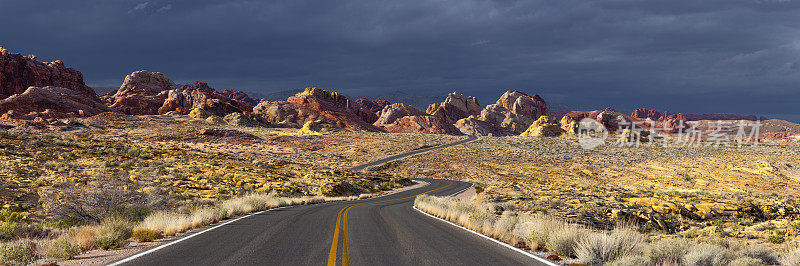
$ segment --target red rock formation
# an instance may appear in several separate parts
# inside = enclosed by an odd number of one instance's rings
[[[662,117],[662,113],[659,112],[655,110],[652,110],[644,108],[639,108],[641,109],[635,109],[633,113],[632,112],[631,117],[644,119],[649,118],[652,120],[658,120]]]
[[[192,109],[201,108],[214,114],[220,116],[224,116],[231,113],[238,112],[251,112],[253,108],[243,102],[231,99],[223,95],[216,93],[214,89],[209,87],[206,82],[195,81],[192,85],[183,85],[181,88],[167,91],[167,96],[157,111],[158,114],[164,114],[171,111],[175,111],[182,114],[188,114]]]
[[[205,82],[197,81],[189,85],[184,85],[179,88],[163,73],[141,70],[128,75],[119,89],[112,95],[103,95],[107,102],[113,103],[109,106],[129,115],[147,115],[164,114],[172,111],[183,114],[188,114],[192,109],[201,108],[216,115],[221,116],[235,112],[251,112],[253,107],[241,101],[234,100],[222,94],[218,93]]]
[[[509,90],[501,96],[495,104],[488,105],[481,111],[479,119],[492,124],[498,125],[512,132],[521,133],[528,129],[533,122],[537,120],[540,116],[550,116],[550,110],[546,103],[540,96],[536,95],[530,96],[522,92],[514,90]]]
[[[754,115],[749,115],[745,116],[731,113],[713,113],[711,114],[686,114],[684,119],[688,121],[711,120],[748,120],[753,121],[769,119],[763,116],[759,117]],[[670,115],[669,111],[665,111],[661,114],[659,111],[643,108],[635,109],[631,115],[632,117],[644,119],[649,118],[655,121],[661,121],[669,119],[677,119],[676,115]]]
[[[606,110],[600,111],[601,110],[589,111],[572,111],[564,115],[559,123],[563,128],[570,124],[572,121],[579,122],[585,118],[590,118],[595,120],[600,123],[610,131],[617,131],[620,127],[625,128],[630,127],[630,121],[641,121],[640,119],[634,118],[617,112],[607,111],[610,108],[606,108]]]
[[[159,72],[150,72],[143,70],[134,72],[126,77],[121,86],[113,96],[109,97],[106,96],[105,100],[113,103],[109,106],[128,115],[155,115],[163,104],[168,95],[168,91],[178,88],[170,80],[167,76]]]
[[[471,115],[480,115],[480,105],[475,97],[467,96],[457,92],[453,92],[448,95],[444,102],[429,105],[425,112],[440,119],[450,124],[454,124],[458,120],[468,117]]]
[[[396,103],[386,106],[380,113],[380,115],[374,125],[382,129],[387,132],[398,133],[416,133],[439,134],[448,134],[461,135],[461,132],[452,125],[437,117],[431,116],[411,106],[400,103]]]
[[[239,101],[244,103],[252,107],[258,104],[261,101],[252,98],[246,93],[242,91],[227,89],[225,89],[220,92],[218,92],[219,94],[231,99]]]
[[[368,131],[381,131],[371,123],[377,122],[377,115],[369,110],[365,109],[359,104],[336,92],[330,92],[316,88],[307,88],[305,91],[287,99],[286,101],[266,102],[261,102],[254,108],[254,112],[273,124],[299,128],[308,121],[321,120],[341,127],[346,128]]]
[[[489,123],[481,120],[474,116],[470,116],[470,117],[458,120],[454,125],[458,130],[464,134],[468,135],[483,136],[495,136],[495,137],[516,135],[514,133],[509,131],[503,128],[498,125]]]
[[[113,111],[97,98],[76,90],[64,88],[47,86],[49,87],[30,87],[22,93],[15,94],[0,101],[0,113],[3,113],[3,118],[34,119],[38,117],[47,118],[84,117],[106,112]]]
[[[438,134],[446,134],[461,135],[461,132],[454,126],[436,117],[428,115],[424,115],[420,116],[404,116],[395,120],[390,124],[383,125],[383,127],[386,132],[397,133],[415,133]]]
[[[381,111],[384,107],[390,104],[388,101],[384,100],[379,100],[375,102],[369,100],[365,98],[360,98],[355,101],[364,108],[373,112],[377,112]]]
[[[30,87],[44,87],[48,86],[59,87],[74,90],[80,93],[96,98],[96,93],[84,83],[82,74],[78,71],[70,67],[66,67],[61,60],[47,63],[40,62],[17,53],[9,53],[6,51],[0,51],[0,99],[25,92]]]
[[[36,117],[57,118],[77,116],[88,116],[112,110],[104,105],[93,89],[85,85],[82,75],[79,71],[65,66],[63,62],[59,60],[48,63],[39,62],[31,57],[25,57],[19,54],[0,49],[0,100],[0,113],[4,113],[3,118],[13,118],[32,119]]]

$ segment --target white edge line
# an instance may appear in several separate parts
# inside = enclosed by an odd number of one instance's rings
[[[474,234],[489,240],[504,247],[508,248],[529,257],[537,260],[547,265],[554,266],[559,266],[559,265],[542,258],[530,253],[502,242],[469,229],[458,225],[449,221],[445,220],[422,211],[415,206],[412,208],[423,214],[446,223]]]
[[[123,259],[107,265],[110,266],[115,266],[123,264],[131,261],[148,254],[175,244],[212,230],[223,226],[236,221],[255,215],[261,214],[269,211],[291,207],[299,206],[304,205],[318,205],[316,204],[301,204],[299,205],[292,205],[279,207],[260,211],[236,218],[217,225],[213,227],[207,229],[182,238],[173,241],[139,253],[130,256]],[[374,199],[384,197],[403,192],[405,191],[398,192],[382,195],[375,197],[367,198],[370,199]],[[320,205],[325,205],[330,203],[351,202],[353,201],[332,201],[330,202],[317,203]],[[358,200],[352,200],[357,202]]]
[[[109,266],[114,266],[123,264],[148,254],[167,247],[172,245],[194,237],[207,232],[223,226],[236,221],[255,215],[278,209],[282,209],[291,206],[285,206],[261,211],[250,214],[230,220],[210,228],[179,239],[163,245],[136,254],[119,261],[109,264]]]
[[[475,185],[474,183],[470,182],[471,186],[468,187],[459,191],[448,196],[448,197],[452,197],[465,191],[471,188]]]

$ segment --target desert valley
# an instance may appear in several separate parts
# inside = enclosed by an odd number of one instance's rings
[[[252,98],[240,90],[216,90],[206,83],[174,84],[166,74],[143,70],[126,76],[119,89],[100,95],[84,83],[82,73],[61,61],[45,62],[0,48],[0,178],[4,184],[1,191],[0,236],[4,242],[0,256],[5,264],[65,263],[93,249],[111,250],[180,233],[271,206],[277,206],[365,198],[412,184],[416,177],[474,182],[470,196],[437,205],[460,204],[461,211],[482,213],[480,218],[461,220],[461,224],[556,262],[592,264],[689,263],[682,253],[697,254],[690,259],[753,265],[800,262],[800,123],[749,115],[727,114],[687,114],[638,108],[628,115],[613,109],[551,111],[547,101],[531,90],[511,89],[482,106],[477,98],[454,92],[427,107],[367,98],[351,99],[331,89],[307,88],[284,100],[270,101]],[[599,262],[590,260],[581,231],[608,234],[623,225],[640,235],[641,245]],[[386,157],[461,140],[476,135],[476,140],[357,171],[349,168]],[[610,134],[599,146],[588,149],[580,146],[580,121],[589,117]],[[558,221],[560,227],[549,228],[553,235],[521,232],[522,216]],[[739,141],[735,125],[747,122],[749,138]],[[183,224],[165,226],[163,220],[189,219]],[[688,143],[684,137],[690,130],[698,135]],[[717,130],[721,120],[734,130]]]

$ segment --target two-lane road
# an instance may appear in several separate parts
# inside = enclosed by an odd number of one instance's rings
[[[125,265],[323,265],[330,262],[333,241],[336,236],[334,262],[338,266],[344,263],[343,256],[352,265],[542,265],[538,261],[473,234],[429,217],[416,211],[412,207],[414,196],[425,192],[440,196],[449,195],[469,187],[471,183],[443,180],[426,180],[431,185],[382,197],[357,201],[295,206],[257,214],[217,228],[126,262]],[[347,242],[347,257],[345,257],[345,231]],[[336,230],[337,218],[340,226]],[[343,212],[350,206],[349,211]]]
[[[478,235],[430,217],[413,209],[415,196],[426,193],[439,196],[448,196],[470,187],[471,183],[455,181],[424,179],[430,185],[386,196],[363,200],[287,207],[251,215],[175,241],[117,262],[126,265],[347,265],[542,265],[542,262]],[[421,149],[396,155],[355,167],[350,170],[361,170],[367,167],[473,141],[477,137],[471,136],[464,139],[439,146]]]

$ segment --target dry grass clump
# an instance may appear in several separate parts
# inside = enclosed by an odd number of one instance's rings
[[[217,207],[203,208],[199,208],[187,213],[181,213],[169,211],[163,211],[152,213],[137,225],[136,229],[148,229],[168,236],[221,221],[223,219],[279,207],[297,205],[311,204],[335,201],[352,200],[358,199],[364,197],[369,197],[369,195],[337,197],[298,197],[294,198],[282,197],[277,197],[273,194],[261,193],[253,193],[244,196],[226,200],[220,203]]]
[[[683,264],[683,257],[692,245],[692,243],[684,239],[662,239],[650,243],[650,245],[646,245],[644,249],[644,253],[648,260],[650,262],[655,265],[679,265]]]
[[[158,239],[162,238],[163,236],[162,234],[154,230],[148,229],[138,229],[133,232],[132,237],[133,238],[140,242],[149,242]]]
[[[711,244],[699,244],[683,239],[663,239],[650,242],[635,226],[623,223],[610,231],[592,230],[582,226],[568,223],[543,214],[517,214],[510,211],[497,212],[508,208],[495,205],[455,200],[451,198],[420,195],[415,200],[416,207],[435,216],[451,221],[478,232],[514,244],[524,242],[526,246],[534,250],[546,250],[576,262],[587,265],[759,265],[800,265],[800,249],[788,253],[781,257],[773,250],[765,246],[751,246],[740,248],[723,243]]]
[[[800,266],[800,248],[792,250],[780,257],[779,261],[780,261],[781,265]]]
[[[226,200],[213,207],[198,208],[186,213],[167,211],[149,212],[142,220],[141,215],[111,215],[105,218],[98,224],[73,227],[47,237],[50,231],[31,225],[12,222],[0,222],[0,239],[17,241],[3,243],[0,247],[0,265],[24,265],[32,262],[41,257],[70,259],[85,251],[96,249],[111,249],[123,247],[128,244],[128,239],[133,238],[141,242],[146,242],[161,238],[165,235],[171,235],[218,222],[223,219],[263,210],[285,206],[360,199],[371,197],[371,194],[356,196],[332,197],[299,197],[295,198],[277,197],[273,194],[256,193]]]
[[[81,253],[81,246],[74,243],[72,239],[69,238],[69,235],[62,235],[62,236],[44,243],[44,250],[41,252],[47,257],[54,258],[69,259],[73,258]]]
[[[575,250],[576,256],[581,263],[588,265],[601,265],[607,262],[611,262],[623,258],[641,255],[646,238],[632,228],[625,226],[614,229],[611,233],[601,232],[594,232],[585,236],[583,239],[579,241]]]

